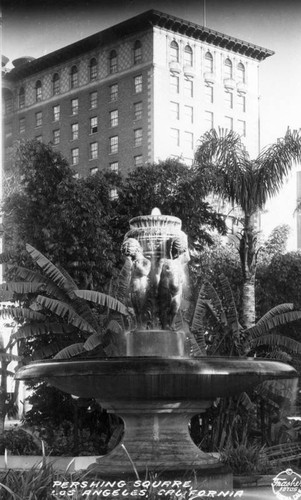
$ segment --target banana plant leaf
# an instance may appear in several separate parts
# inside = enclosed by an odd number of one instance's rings
[[[125,316],[129,316],[129,311],[127,307],[118,300],[108,295],[98,292],[90,290],[75,290],[74,293],[79,297],[84,299],[95,303],[99,305],[107,307],[112,310],[116,311]]]
[[[56,322],[56,323],[45,322],[41,323],[32,322],[28,325],[21,326],[16,332],[11,335],[11,337],[17,340],[50,333],[55,334],[70,334],[74,331],[74,327],[68,324]]]
[[[11,318],[21,320],[31,320],[42,321],[46,320],[46,316],[43,314],[33,310],[26,308],[10,307],[7,307],[0,309],[0,317],[5,318]]]
[[[81,330],[90,333],[96,333],[95,329],[86,321],[80,316],[76,312],[70,305],[60,301],[39,295],[36,299],[37,303],[48,309],[55,314],[62,318],[67,318],[68,322],[76,327]]]
[[[246,348],[249,344],[249,351],[251,347],[252,348],[258,347],[263,345],[275,347],[282,347],[286,349],[291,353],[296,354],[301,354],[301,343],[297,341],[286,336],[272,333],[264,335],[260,337],[249,339],[246,344]]]
[[[9,282],[1,284],[0,285],[0,296],[2,296],[2,292],[9,292],[13,293],[22,294],[35,293],[39,291],[44,291],[45,287],[45,283],[37,282]]]
[[[77,343],[72,345],[68,346],[56,354],[54,357],[55,360],[65,359],[69,359],[85,352],[86,352],[85,348],[83,343]]]

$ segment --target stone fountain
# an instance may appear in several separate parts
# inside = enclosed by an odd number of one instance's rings
[[[175,326],[180,313],[182,296],[186,285],[186,267],[189,257],[186,235],[182,232],[180,218],[162,215],[155,209],[151,215],[136,217],[130,221],[130,231],[126,234],[122,247],[123,252],[130,263],[131,269],[129,292],[137,323],[136,329],[125,333],[125,347],[124,356],[116,357],[34,362],[19,370],[16,377],[23,380],[43,379],[61,390],[82,398],[94,398],[105,408],[121,417],[124,422],[124,435],[115,449],[107,455],[96,459],[95,468],[105,477],[123,477],[133,472],[133,465],[138,472],[151,471],[174,475],[193,469],[203,486],[223,489],[231,487],[231,477],[224,469],[216,456],[202,452],[192,441],[189,431],[190,418],[208,409],[216,398],[231,396],[253,388],[265,380],[295,378],[297,374],[292,367],[281,362],[249,358],[215,357],[191,357],[187,349],[187,334]]]

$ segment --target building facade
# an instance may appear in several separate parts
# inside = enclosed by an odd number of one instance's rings
[[[241,134],[251,154],[257,155],[259,148],[259,87],[258,83],[259,63],[274,52],[161,12],[152,10],[37,59],[23,58],[13,61],[14,68],[3,76],[4,143],[5,163],[8,167],[14,142],[36,138],[59,149],[80,176],[90,175],[101,169],[110,169],[125,174],[136,166],[165,159],[172,155],[191,165],[199,137],[208,129],[221,127],[235,130]]]

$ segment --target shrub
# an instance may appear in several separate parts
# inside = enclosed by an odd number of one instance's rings
[[[2,435],[0,435],[0,455],[4,455],[5,449],[13,455],[34,455],[41,454],[41,451],[30,434],[21,429],[12,429],[10,430],[4,431]]]
[[[221,453],[221,461],[230,467],[234,475],[249,475],[258,473],[259,474],[265,474],[273,472],[271,466],[263,448],[256,444],[250,445],[241,444],[236,446],[230,446]]]

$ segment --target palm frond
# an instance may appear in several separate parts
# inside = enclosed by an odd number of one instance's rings
[[[29,338],[35,336],[43,335],[48,334],[68,335],[74,331],[74,326],[63,323],[55,322],[57,323],[43,322],[44,323],[31,322],[30,324],[19,327],[17,331],[10,336],[17,340],[25,338]]]
[[[118,300],[110,296],[103,293],[90,290],[77,290],[73,292],[79,297],[88,301],[90,301],[99,305],[107,307],[112,310],[116,311],[125,316],[128,316],[129,314],[128,308]]]
[[[219,280],[221,284],[222,290],[224,296],[226,307],[224,307],[229,326],[230,326],[234,334],[238,335],[241,328],[238,319],[238,314],[234,298],[231,287],[229,281],[224,274],[219,276]]]
[[[68,297],[66,293],[50,279],[49,279],[41,273],[29,269],[24,267],[18,266],[12,266],[11,269],[15,278],[22,278],[25,282],[40,283],[44,283],[44,292],[60,300],[67,301]]]
[[[116,299],[122,302],[122,303],[126,303],[126,301],[128,297],[128,293],[131,279],[132,263],[130,258],[126,258],[123,266],[119,274],[117,282]]]
[[[39,295],[36,299],[37,303],[43,307],[49,310],[60,317],[65,319],[77,328],[83,331],[90,333],[96,333],[93,327],[89,323],[76,313],[72,306],[61,301],[60,301]]]
[[[273,308],[264,315],[255,325],[250,328],[246,329],[244,332],[249,340],[251,340],[261,336],[269,332],[273,329],[281,325],[285,325],[291,322],[301,319],[301,311],[297,310],[294,310],[294,305],[289,303],[288,304],[284,303],[277,306]]]
[[[55,355],[53,359],[58,360],[65,359],[69,359],[85,352],[86,352],[85,348],[83,343],[75,343],[77,344],[70,345],[63,349]]]
[[[2,296],[2,292],[7,292],[19,294],[29,294],[44,290],[45,286],[45,283],[37,282],[9,282],[1,284],[0,285],[0,296]]]
[[[253,349],[260,346],[265,346],[278,347],[285,348],[289,353],[296,354],[301,354],[301,343],[297,341],[286,336],[272,333],[255,338],[249,339],[246,345]]]
[[[84,348],[86,351],[90,351],[102,344],[103,340],[103,335],[102,335],[98,333],[96,334],[94,334],[89,337],[84,344]]]
[[[261,201],[259,208],[263,207],[269,197],[271,197],[278,193],[283,184],[284,180],[291,169],[293,162],[301,162],[301,136],[299,131],[288,129],[284,137],[280,139],[274,144],[264,149],[258,157],[255,163],[257,176],[258,197]]]
[[[26,249],[29,254],[34,262],[38,265],[49,278],[55,282],[57,286],[68,292],[69,290],[73,289],[73,283],[69,281],[59,269],[48,259],[40,252],[33,247],[27,243]]]
[[[0,309],[0,317],[5,318],[11,318],[21,320],[29,320],[42,321],[46,319],[45,315],[36,311],[26,308],[9,307],[5,307],[5,308]]]

